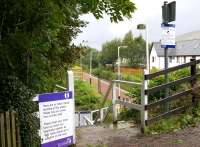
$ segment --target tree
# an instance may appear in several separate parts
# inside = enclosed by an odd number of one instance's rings
[[[122,57],[127,59],[128,60],[128,64],[132,66],[141,66],[139,65],[146,63],[144,62],[145,60],[145,42],[141,35],[140,37],[133,38],[133,35],[131,31],[130,31],[126,34],[125,35],[123,39],[122,44],[127,46],[127,48],[124,48],[122,51]]]
[[[90,60],[92,54],[92,68],[94,68],[98,67],[98,66],[100,62],[100,52],[97,50],[88,46],[86,48],[85,46],[85,51],[81,58],[82,64],[88,67],[90,66]]]
[[[116,63],[116,61],[118,57],[117,52],[118,54],[118,46],[122,45],[121,44],[121,40],[119,39],[116,39],[112,40],[103,44],[102,47],[102,63],[105,64],[113,64],[115,61]]]
[[[92,13],[97,18],[102,18],[104,12],[110,16],[111,21],[117,22],[123,20],[123,16],[130,18],[131,17],[131,13],[135,11],[135,5],[129,0],[122,0],[118,1],[108,0],[68,0],[67,2],[63,0],[56,1],[52,0],[42,1],[38,0],[34,1],[27,1],[21,0],[17,1],[9,0],[2,0],[0,3],[0,55],[1,57],[0,66],[3,71],[17,76],[21,80],[30,88],[39,92],[42,91],[53,91],[53,86],[52,81],[61,80],[54,77],[60,77],[60,73],[70,67],[80,56],[82,49],[71,44],[72,39],[76,37],[79,32],[80,34],[80,28],[86,26],[85,22],[81,21],[79,17],[83,14]]]
[[[124,37],[122,40],[122,41],[119,39],[115,39],[107,42],[102,45],[102,49],[101,54],[102,57],[101,62],[104,64],[112,64],[116,61],[118,57],[117,52],[118,54],[118,47],[121,46],[128,46],[126,47],[120,48],[120,57],[127,60],[127,64],[131,66],[140,66],[145,63],[145,42],[143,38],[141,36],[134,38],[132,33],[130,30]]]
[[[117,22],[123,20],[123,17],[131,17],[131,13],[135,11],[135,5],[129,0],[122,0],[118,1],[110,0],[47,0],[28,0],[30,1],[22,0],[1,0],[0,4],[0,71],[1,69],[0,77],[3,82],[7,77],[17,78],[18,89],[25,87],[34,91],[34,93],[39,93],[47,91],[53,91],[55,83],[63,83],[65,75],[65,71],[74,64],[77,59],[79,59],[83,51],[82,48],[78,47],[71,43],[74,38],[81,32],[80,28],[85,26],[87,22],[83,22],[80,18],[81,15],[91,13],[97,18],[102,18],[104,12],[110,16],[111,21]],[[6,109],[14,108],[16,110],[20,109],[22,105],[14,105],[15,99],[22,101],[25,95],[17,95],[13,97],[12,93],[7,93],[5,96],[6,99],[0,99],[3,105],[7,101],[9,106]],[[29,108],[32,104],[32,95],[27,95],[23,108]],[[21,130],[29,132],[30,125],[28,122],[27,125],[22,125]],[[37,136],[36,130],[31,133],[26,134],[28,138]],[[25,136],[22,139],[24,147],[31,143],[26,140]],[[4,93],[7,89],[4,87],[0,89],[0,93]],[[32,116],[32,112],[27,110],[27,116]],[[23,121],[24,116],[19,119]],[[13,100],[13,104],[9,102]],[[21,131],[22,137],[24,134]],[[6,80],[8,85],[10,83]],[[31,125],[38,125],[36,123]]]

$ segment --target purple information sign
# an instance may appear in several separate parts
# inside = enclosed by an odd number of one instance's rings
[[[68,146],[73,144],[73,136],[70,136],[68,137],[54,141],[46,143],[41,145],[41,147],[68,147]]]
[[[74,136],[75,132],[74,121],[74,100],[73,96],[72,91],[66,91],[62,92],[48,93],[40,94],[39,97],[39,105],[40,117],[41,137],[41,147],[67,147],[70,145],[74,144],[75,140]]]
[[[66,91],[64,92],[49,93],[41,94],[39,96],[39,102],[42,103],[40,102],[54,101],[68,99],[72,99],[72,91]]]

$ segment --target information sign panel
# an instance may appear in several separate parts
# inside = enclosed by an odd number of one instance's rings
[[[176,47],[175,40],[175,24],[163,24],[161,25],[162,29],[162,33],[161,46],[163,48],[174,48]]]
[[[71,91],[67,91],[63,92],[51,93],[40,94],[39,97],[39,104],[40,120],[41,140],[41,147],[66,147],[69,145],[74,144],[75,129],[74,120],[74,104],[73,95]]]

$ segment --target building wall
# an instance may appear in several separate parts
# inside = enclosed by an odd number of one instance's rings
[[[158,57],[154,47],[153,46],[150,56],[150,68],[164,69],[164,57]],[[182,56],[178,56],[173,57],[169,57],[168,60],[168,67],[172,67],[180,65],[186,63],[190,62],[190,58],[191,60],[192,56],[184,56],[186,57]],[[200,56],[197,56],[196,59],[200,59]]]
[[[151,51],[150,57],[149,61],[150,59],[150,69],[154,68],[152,67],[159,68],[160,68],[160,60],[158,56],[157,55],[155,48],[153,47]],[[153,62],[153,60],[154,60],[154,61]]]

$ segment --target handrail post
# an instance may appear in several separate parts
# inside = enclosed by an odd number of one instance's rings
[[[114,97],[112,97],[113,111],[113,123],[117,123],[117,113],[116,102],[117,98],[116,93],[116,82],[113,83],[112,96]]]
[[[195,76],[196,74],[196,64],[195,64],[191,65],[191,67],[190,72],[191,76]],[[194,88],[196,83],[197,78],[196,80],[196,78],[192,80],[191,83],[191,88]],[[195,104],[196,102],[195,98],[195,94],[193,94],[192,97],[192,103]],[[191,61],[191,62],[196,60],[197,59],[193,58],[189,60]]]
[[[104,113],[104,112],[102,108],[100,110],[100,120],[101,124],[103,121],[104,115],[103,117]]]
[[[147,72],[148,71],[144,70],[144,78],[141,88],[141,103],[142,107],[141,112],[141,132],[144,133],[145,131],[146,121],[148,118],[148,112],[149,111],[145,110],[145,107],[148,103],[148,96],[145,92],[146,89],[148,89],[148,80],[145,79],[145,74],[146,76]]]

